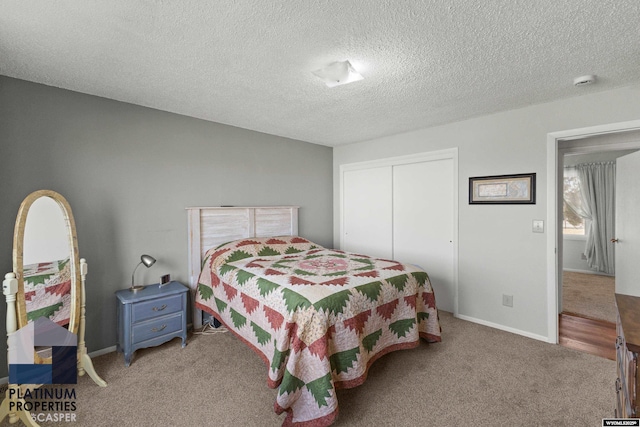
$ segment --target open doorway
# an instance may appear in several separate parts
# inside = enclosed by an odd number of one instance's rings
[[[615,327],[617,312],[615,305],[615,284],[614,245],[610,241],[615,235],[615,169],[616,159],[640,149],[640,132],[620,132],[558,141],[557,152],[557,199],[556,212],[558,220],[557,233],[558,254],[557,284],[558,342],[562,345],[615,360],[614,342],[616,334]],[[594,203],[598,199],[598,207],[592,216],[588,205]],[[581,203],[588,204],[584,210]]]
[[[589,150],[589,146],[594,147],[593,151],[603,151],[603,145],[612,150],[640,149],[640,120],[608,124],[549,133],[547,137],[547,219],[548,223],[547,244],[547,311],[548,341],[552,343],[559,343],[559,314],[562,309],[561,297],[563,245],[562,220],[562,186],[564,150],[579,146],[582,150]]]
[[[603,150],[584,153],[577,148],[563,152],[563,202],[561,207],[563,218],[561,226],[563,235],[562,280],[561,312],[581,317],[615,323],[616,319],[616,310],[614,297],[615,289],[615,266],[613,260],[614,244],[609,241],[615,234],[615,167],[617,158],[632,153],[636,149],[620,150],[609,150],[603,145]],[[590,209],[584,207],[586,197],[598,201],[599,211],[592,222]],[[589,232],[593,233],[593,229],[605,236],[606,241],[600,242],[589,239]]]

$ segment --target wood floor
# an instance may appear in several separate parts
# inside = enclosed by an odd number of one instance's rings
[[[612,360],[615,360],[616,325],[607,321],[591,319],[564,312],[559,315],[559,343],[563,346],[592,354]]]

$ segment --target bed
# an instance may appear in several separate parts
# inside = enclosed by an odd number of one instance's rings
[[[274,407],[277,413],[288,412],[283,425],[310,426],[326,426],[333,423],[338,413],[336,389],[356,387],[365,381],[368,368],[376,359],[389,352],[418,346],[420,337],[429,342],[440,342],[440,329],[434,295],[426,272],[415,266],[326,248],[297,235],[297,208],[289,219],[289,232],[277,234],[272,223],[268,233],[260,228],[261,214],[272,218],[273,208],[236,208],[236,213],[250,222],[245,228],[254,230],[249,235],[205,249],[202,241],[189,245],[199,249],[201,268],[193,285],[196,309],[210,313],[258,354],[268,367],[268,386],[279,389]],[[190,214],[191,222],[197,221],[200,236],[213,216],[224,222],[228,220],[231,210],[215,215],[202,207],[199,212]],[[218,224],[218,229],[229,229]]]

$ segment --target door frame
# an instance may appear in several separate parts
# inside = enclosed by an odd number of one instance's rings
[[[559,265],[561,265],[563,242],[560,228],[561,220],[560,216],[562,211],[558,208],[561,195],[559,175],[562,164],[559,159],[562,154],[562,142],[582,139],[590,137],[640,130],[640,120],[629,121],[548,133],[547,137],[547,220],[548,224],[547,245],[547,306],[548,342],[556,344],[559,342],[559,323],[558,316],[559,312],[558,297],[560,288],[559,277]],[[616,144],[610,148],[615,149],[636,148],[624,144]]]
[[[339,245],[342,249],[344,226],[344,173],[348,171],[378,167],[399,165],[451,159],[453,164],[452,180],[453,188],[453,234],[452,239],[453,273],[454,317],[458,316],[458,209],[459,203],[458,196],[459,192],[458,183],[458,147],[453,148],[413,154],[379,159],[340,165],[339,178]]]

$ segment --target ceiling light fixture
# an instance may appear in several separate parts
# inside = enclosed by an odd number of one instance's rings
[[[344,61],[336,61],[323,68],[312,72],[316,76],[323,80],[328,87],[333,87],[361,80],[364,77],[355,70],[348,60]]]
[[[585,76],[576,77],[574,80],[574,86],[578,87],[579,86],[583,86],[592,84],[596,82],[596,76],[594,75],[583,75]]]

